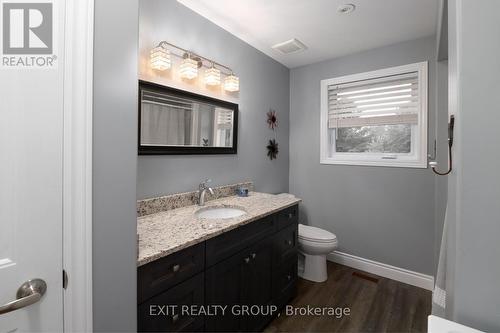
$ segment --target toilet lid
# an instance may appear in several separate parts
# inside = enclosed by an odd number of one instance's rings
[[[298,233],[298,238],[319,242],[333,242],[337,239],[336,235],[326,230],[322,229],[316,227],[299,224]]]

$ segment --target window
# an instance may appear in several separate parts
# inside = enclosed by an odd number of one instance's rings
[[[330,79],[321,81],[321,164],[340,164],[427,168],[427,62],[408,65]]]
[[[215,120],[216,124],[215,124],[214,128],[216,128],[214,142],[217,147],[222,146],[232,146],[232,135],[231,135],[233,127],[233,111],[217,107],[215,109]]]

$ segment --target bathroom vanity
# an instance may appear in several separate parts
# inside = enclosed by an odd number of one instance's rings
[[[205,207],[236,207],[245,211],[246,215],[224,219],[201,219],[197,217],[200,207],[193,205],[139,217],[138,223],[139,241],[138,276],[138,330],[163,332],[202,331],[255,331],[263,329],[278,312],[270,313],[273,309],[281,309],[296,293],[297,271],[297,249],[298,199],[291,195],[274,195],[252,192],[246,199],[233,196],[210,201]],[[245,310],[260,312],[256,315],[246,315]]]

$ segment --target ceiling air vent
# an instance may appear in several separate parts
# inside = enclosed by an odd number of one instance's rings
[[[289,54],[299,52],[307,49],[307,46],[295,38],[281,43],[275,44],[277,45],[272,46],[273,49],[277,50],[283,54]]]

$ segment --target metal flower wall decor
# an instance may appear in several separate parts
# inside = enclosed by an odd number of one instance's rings
[[[270,141],[269,139],[269,143],[267,146],[268,151],[267,155],[270,159],[271,160],[276,159],[279,151],[278,146],[278,144],[275,139],[271,139]]]
[[[274,133],[274,139],[269,140],[269,143],[266,148],[267,148],[267,156],[272,160],[277,158],[277,155],[279,151],[278,147],[278,143],[276,142],[277,132],[278,122],[277,118],[276,111],[272,109],[270,109],[267,113],[267,123],[269,127]]]
[[[275,130],[276,127],[277,129],[278,124],[277,120],[276,111],[272,109],[270,109],[267,113],[267,123],[270,129]]]

